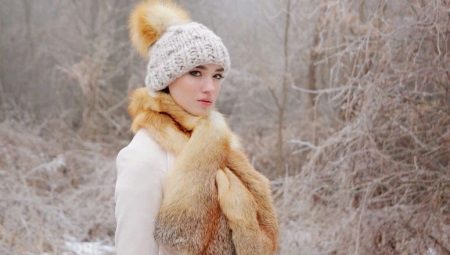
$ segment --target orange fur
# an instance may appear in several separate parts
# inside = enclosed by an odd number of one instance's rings
[[[130,97],[129,112],[133,118],[132,129],[135,133],[139,128],[146,128],[159,144],[168,151],[176,155],[175,165],[168,173],[165,186],[164,197],[157,220],[155,234],[158,240],[177,249],[184,254],[230,254],[234,248],[239,254],[273,254],[277,251],[278,233],[278,227],[276,215],[272,202],[269,181],[252,167],[244,153],[237,144],[237,137],[229,128],[223,116],[217,112],[211,112],[208,116],[202,117],[190,115],[174,102],[169,94],[158,92],[151,97],[146,88],[134,90]],[[219,204],[216,183],[216,175],[220,169],[224,169],[240,180],[250,196],[252,201],[249,208],[235,208],[231,205],[223,205],[241,215],[239,223],[225,217]]]
[[[183,9],[171,1],[167,0],[148,0],[142,2],[135,7],[131,13],[129,20],[130,39],[133,45],[142,56],[146,58],[148,57],[148,50],[151,45],[160,38],[169,26],[186,23],[190,20],[188,13]]]

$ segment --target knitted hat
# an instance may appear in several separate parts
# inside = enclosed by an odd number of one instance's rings
[[[205,64],[216,64],[222,66],[226,75],[230,68],[230,60],[228,52],[221,39],[212,31],[205,26],[196,22],[190,21],[188,14],[178,6],[169,1],[157,1],[153,0],[144,2],[138,5],[133,11],[130,17],[130,36],[133,44],[138,51],[144,56],[149,58],[145,83],[147,87],[151,91],[156,91],[164,89],[174,80],[197,66]]]

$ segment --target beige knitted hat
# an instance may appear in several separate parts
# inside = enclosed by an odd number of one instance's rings
[[[196,22],[191,22],[186,11],[169,1],[147,1],[138,5],[133,11],[130,17],[130,36],[134,46],[142,55],[149,58],[145,83],[150,91],[156,91],[164,89],[174,80],[195,67],[204,64],[216,64],[222,66],[226,75],[230,68],[230,60],[228,51],[220,38],[212,31],[205,26]]]

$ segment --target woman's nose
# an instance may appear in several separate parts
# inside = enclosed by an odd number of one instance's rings
[[[214,82],[213,78],[205,78],[203,82],[203,84],[202,88],[203,92],[210,92],[214,90],[215,89]]]

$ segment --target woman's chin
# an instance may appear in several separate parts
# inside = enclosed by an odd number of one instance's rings
[[[208,115],[208,112],[209,114],[211,108],[207,109],[201,108],[197,109],[192,109],[186,110],[191,114],[197,116],[204,116]]]

